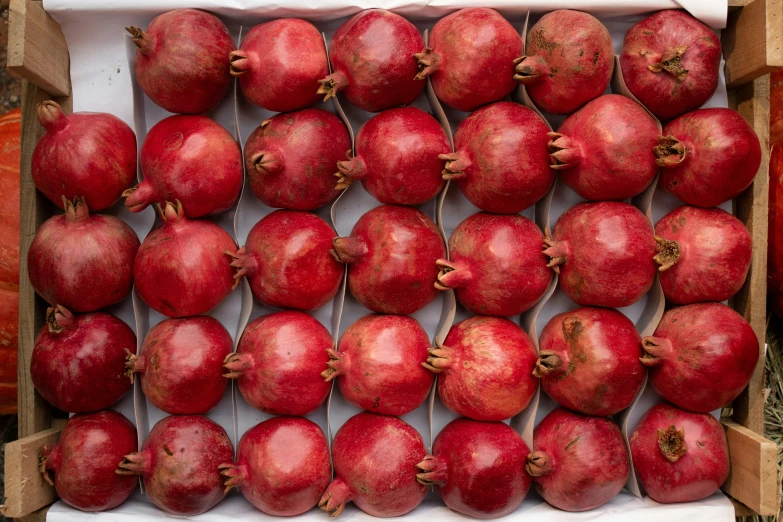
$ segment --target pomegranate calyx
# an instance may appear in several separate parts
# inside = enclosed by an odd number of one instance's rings
[[[348,85],[347,77],[341,71],[336,71],[319,81],[318,79],[319,87],[316,94],[324,95],[323,101],[326,101],[336,96],[337,93]]]
[[[174,202],[169,201],[157,204],[158,212],[164,225],[175,222],[188,220],[185,216],[182,204],[179,199]]]
[[[218,466],[221,476],[225,478],[224,483],[225,489],[223,494],[226,494],[233,488],[241,489],[248,479],[249,477],[249,472],[246,465],[242,464],[225,463]]]
[[[562,170],[570,168],[579,163],[581,158],[581,151],[579,145],[567,136],[555,132],[546,133],[551,138],[547,145],[549,151],[550,167],[554,170]]]
[[[74,323],[74,317],[72,313],[62,305],[57,305],[54,307],[47,308],[46,321],[49,332],[53,334],[59,334]]]
[[[337,164],[338,172],[334,174],[338,179],[338,180],[335,190],[343,190],[349,187],[353,181],[363,178],[365,175],[365,164],[363,159],[359,156],[351,158],[351,151],[346,152],[347,160],[338,161]]]
[[[439,270],[436,281],[434,285],[436,289],[443,291],[466,286],[473,276],[469,269],[454,262],[443,259],[437,259],[436,264]]]
[[[471,166],[471,162],[466,153],[462,151],[457,151],[452,153],[439,155],[438,158],[442,160],[446,161],[445,167],[442,173],[443,180],[461,179],[467,176],[465,170]]]
[[[336,517],[342,513],[346,504],[351,501],[352,495],[347,485],[340,477],[333,479],[327,489],[320,499],[318,505],[322,510],[330,514],[332,518]]]
[[[566,263],[569,251],[567,242],[563,241],[555,241],[549,238],[544,238],[544,247],[543,254],[549,256],[550,260],[547,266],[553,269],[555,273],[560,273],[559,265]]]
[[[132,453],[123,457],[123,461],[118,465],[118,469],[114,472],[119,475],[149,475],[150,467],[149,459],[145,458],[144,454],[146,450]]]
[[[671,168],[679,166],[685,159],[688,152],[687,147],[673,136],[658,136],[659,143],[652,149],[657,158],[655,163],[660,167]]]
[[[678,82],[684,81],[687,77],[688,73],[688,69],[683,69],[681,61],[683,55],[687,49],[687,46],[679,46],[666,50],[662,55],[659,62],[648,65],[648,70],[657,73],[663,71],[667,72]]]
[[[255,168],[256,172],[260,174],[273,174],[282,171],[284,167],[284,160],[280,152],[277,152],[269,150],[262,150],[255,153],[250,159]]]
[[[555,373],[564,373],[563,361],[559,355],[552,351],[548,350],[541,350],[532,374],[536,377],[539,378]]]
[[[234,283],[232,288],[236,288],[243,277],[253,274],[258,269],[258,263],[255,255],[247,252],[246,247],[242,247],[236,252],[226,251],[223,253],[232,259],[230,266],[238,269],[234,277]]]
[[[124,190],[121,196],[125,198],[125,204],[129,211],[135,213],[140,212],[145,209],[151,204],[155,202],[156,196],[155,187],[149,182],[144,180],[134,187]]]
[[[429,356],[426,361],[421,363],[424,368],[436,374],[448,369],[455,364],[455,353],[451,348],[444,346],[436,346],[428,349]]]
[[[345,237],[337,237],[333,239],[333,249],[330,250],[330,254],[339,262],[349,264],[357,262],[362,257],[368,253],[368,248],[365,242],[361,238],[351,236]]]
[[[39,461],[39,465],[38,469],[41,474],[44,481],[51,486],[55,485],[49,472],[50,471],[56,472],[59,467],[60,463],[59,447],[57,444],[53,445],[47,445],[42,446]]]
[[[546,77],[549,73],[549,67],[544,58],[538,55],[532,56],[523,56],[515,59],[513,63],[516,65],[515,72],[513,79],[521,84],[525,85],[537,82]]]
[[[230,379],[236,379],[240,377],[245,373],[254,368],[254,362],[252,357],[247,353],[237,353],[235,352],[230,354],[224,359],[223,366],[227,373],[222,374],[224,377]]]
[[[236,50],[229,53],[230,69],[230,74],[235,77],[239,77],[250,69],[250,61],[246,52],[242,50]]]
[[[62,196],[63,205],[65,214],[66,223],[71,224],[75,224],[83,222],[89,218],[89,209],[85,197],[75,197],[72,202],[66,196]]]
[[[657,244],[657,253],[653,258],[655,262],[659,264],[658,270],[662,272],[669,269],[676,264],[680,256],[680,249],[679,245],[676,241],[664,239],[657,236],[654,237]]]
[[[36,113],[39,124],[43,126],[47,132],[57,132],[63,130],[67,125],[67,119],[60,105],[53,101],[49,100],[37,105]]]
[[[687,452],[684,435],[684,428],[677,430],[674,425],[670,425],[666,430],[658,429],[658,444],[661,451],[664,456],[668,461],[674,463]]]
[[[667,353],[671,351],[671,342],[667,339],[650,336],[642,339],[643,356],[639,358],[643,365],[650,367],[660,364]]]
[[[332,345],[332,348],[326,349],[330,359],[327,363],[327,369],[320,373],[320,376],[323,377],[326,382],[329,382],[338,376],[346,372],[347,368],[346,366],[348,362],[343,355],[342,359]]]
[[[416,478],[417,482],[425,486],[444,486],[448,478],[448,468],[446,462],[441,458],[436,456],[428,455],[422,461],[416,465],[417,470],[421,472],[416,474]]]
[[[126,360],[125,364],[126,370],[123,374],[129,378],[132,384],[134,381],[135,373],[143,373],[145,369],[145,360],[143,355],[136,355],[126,348],[125,347],[126,356]]]
[[[135,26],[130,26],[125,28],[128,33],[132,36],[132,40],[140,52],[145,55],[149,54],[153,51],[154,43],[151,36],[140,28]]]
[[[431,47],[427,47],[420,52],[413,55],[418,63],[419,72],[417,74],[414,78],[416,80],[422,80],[434,73],[440,66],[440,62],[441,58],[439,54],[434,51]]]
[[[537,477],[548,474],[553,471],[553,468],[550,456],[543,452],[539,451],[535,451],[528,455],[525,467],[526,472],[533,477]]]

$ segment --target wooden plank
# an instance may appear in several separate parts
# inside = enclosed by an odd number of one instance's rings
[[[726,62],[725,72],[726,82],[730,88],[745,84],[783,66],[783,0],[753,0],[741,9],[729,14],[726,28],[722,33],[723,52]]]
[[[7,518],[16,518],[28,515],[54,502],[57,497],[53,486],[47,484],[39,470],[40,453],[43,446],[55,444],[59,440],[61,429],[49,429],[13,442],[7,443],[5,447],[5,503],[1,510]]]
[[[15,522],[45,522],[48,511],[51,506],[47,506],[28,515],[15,519]]]
[[[754,0],[728,0],[728,7],[729,9],[736,8],[740,8],[745,6],[751,3]]]
[[[729,499],[734,507],[735,517],[749,517],[758,515],[758,514],[740,502],[733,498],[729,497]]]

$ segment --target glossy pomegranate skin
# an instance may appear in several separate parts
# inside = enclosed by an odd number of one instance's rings
[[[772,148],[770,157],[769,182],[769,204],[768,227],[769,225],[767,264],[767,279],[768,299],[775,314],[783,318],[783,254],[781,250],[783,244],[783,140],[779,140]],[[783,129],[783,117],[780,125]]]

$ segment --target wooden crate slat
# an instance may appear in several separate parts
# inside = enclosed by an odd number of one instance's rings
[[[722,46],[726,61],[725,74],[727,86],[731,88],[742,85],[771,72],[783,65],[783,0],[754,0],[746,3],[743,8],[730,13],[726,28],[722,33]]]
[[[44,445],[54,444],[59,440],[61,428],[45,430],[25,438],[6,444],[5,457],[5,502],[3,513],[7,518],[18,518],[31,514],[55,501],[57,497],[54,488],[45,482],[39,471],[39,456]]]

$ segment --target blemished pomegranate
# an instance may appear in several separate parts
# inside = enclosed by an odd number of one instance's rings
[[[435,285],[438,290],[454,289],[458,301],[476,315],[507,316],[517,315],[532,308],[545,294],[552,280],[553,272],[547,265],[547,259],[540,250],[545,236],[532,221],[520,215],[497,215],[481,212],[470,216],[457,226],[449,239],[450,260],[438,259],[437,264],[440,271]]]
[[[132,382],[135,374],[140,374],[143,395],[157,408],[169,414],[205,414],[215,408],[223,397],[227,386],[227,381],[223,376],[223,361],[232,352],[233,342],[229,333],[220,322],[208,315],[184,318],[173,318],[165,320],[150,329],[145,338],[139,355],[129,354],[126,362],[127,374]]]
[[[524,470],[526,458],[530,451],[520,435],[512,428],[501,422],[483,422],[460,418],[451,422],[440,432],[435,440],[432,453],[417,465],[417,481],[427,486],[435,486],[444,502],[452,510],[474,518],[485,519],[502,517],[514,511],[526,497],[531,484],[531,478]]]
[[[131,389],[131,384],[124,375],[125,353],[135,353],[137,342],[135,334],[128,325],[113,315],[103,312],[75,315],[61,305],[47,310],[46,323],[37,336],[31,358],[30,372],[33,385],[45,400],[60,410],[73,413],[91,412],[107,408],[124,396]]]
[[[356,155],[337,163],[339,179],[337,189],[347,188],[354,180],[360,180],[366,191],[382,204],[418,205],[430,200],[440,192],[446,182],[442,178],[443,161],[438,156],[450,153],[451,147],[445,131],[433,116],[415,107],[387,109],[371,119],[360,128],[356,140]]]
[[[236,250],[236,245],[230,235],[218,225],[206,220],[190,220],[186,218],[181,204],[168,202],[158,208],[163,225],[149,233],[139,249],[133,266],[136,292],[153,309],[169,317],[182,317],[202,314],[212,309],[226,298],[235,286],[235,270],[231,265],[231,257]]]
[[[175,415],[162,418],[151,430],[140,451],[125,455],[116,472],[120,475],[141,475],[145,491],[151,502],[165,512],[173,515],[194,516],[208,511],[223,499],[225,494],[223,480],[219,466],[224,463],[233,461],[234,453],[232,444],[225,430],[211,419],[198,415]]]
[[[139,248],[139,240],[132,228],[116,217],[107,215],[91,214],[83,198],[77,198],[72,201],[63,198],[65,213],[51,217],[39,227],[28,251],[27,262],[29,280],[35,291],[51,305],[62,305],[76,312],[90,312],[117,303],[127,297],[133,286],[133,260]]]
[[[569,114],[604,93],[610,82],[614,65],[614,53],[610,33],[598,19],[584,12],[563,9],[547,13],[528,30],[524,56],[516,60],[516,73],[513,78],[525,86],[529,97],[541,109],[552,114]]]
[[[545,239],[545,254],[551,258],[549,265],[560,273],[559,283],[562,290],[570,299],[581,306],[625,307],[637,302],[652,286],[656,271],[656,265],[653,259],[657,248],[651,224],[641,211],[631,204],[620,202],[579,203],[561,215],[556,224],[551,239]]]
[[[527,458],[526,470],[533,478],[533,483],[538,493],[547,503],[561,510],[575,512],[591,510],[606,503],[619,493],[626,483],[630,470],[626,446],[618,426],[607,417],[584,416],[559,407],[546,416],[534,429],[534,448]]]
[[[369,314],[359,319],[343,333],[336,351],[332,349],[328,350],[330,358],[327,369],[321,374],[328,382],[335,378],[344,399],[358,408],[385,415],[405,415],[420,406],[428,396],[435,376],[421,366],[428,356],[428,350],[431,344],[426,332],[416,320],[408,316]]]
[[[135,134],[127,124],[115,116],[107,113],[82,112],[66,115],[56,102],[49,100],[37,105],[37,120],[47,130],[37,143],[32,157],[31,174],[37,188],[58,207],[63,208],[63,197],[72,200],[77,197],[84,197],[90,209],[97,212],[108,208],[118,201],[123,191],[133,184],[137,176],[136,139]]]
[[[338,431],[333,440],[332,449],[335,477],[319,501],[319,507],[335,518],[341,513],[347,503],[353,501],[359,509],[372,516],[379,517],[393,517],[408,513],[421,503],[428,488],[418,483],[416,476],[416,465],[426,457],[426,451],[422,437],[413,427],[396,417],[363,412],[349,419]]]
[[[146,137],[141,152],[141,163],[144,179],[136,186],[124,192],[126,206],[132,212],[140,212],[153,203],[163,204],[167,201],[181,200],[186,216],[191,218],[220,213],[232,207],[240,195],[243,182],[242,157],[239,145],[230,133],[218,123],[204,116],[172,116],[161,121],[152,127]]]
[[[344,268],[329,253],[336,234],[332,227],[319,217],[308,212],[288,210],[278,210],[264,217],[251,229],[244,246],[236,254],[232,254],[232,267],[239,268],[236,278],[247,277],[254,296],[265,305],[278,308],[289,308],[307,311],[317,309],[329,302],[336,294],[344,273]]]
[[[549,129],[544,121],[533,110],[513,102],[498,102],[477,110],[459,124],[454,136],[455,152],[439,156],[446,161],[443,177],[447,180],[455,180],[460,190],[472,204],[485,211],[500,214],[515,214],[531,206],[547,193],[555,179],[555,171],[550,168],[547,148]]]
[[[132,26],[125,29],[130,33],[137,48],[134,67],[136,79],[144,92],[156,105],[172,113],[195,114],[206,112],[215,107],[225,96],[231,84],[229,55],[236,47],[224,23],[212,14],[196,9],[177,9],[162,14],[153,19],[146,31]]]
[[[380,313],[407,315],[416,312],[434,300],[439,295],[434,286],[438,271],[435,264],[438,259],[445,257],[445,246],[436,225],[426,214],[415,208],[393,205],[383,205],[374,208],[361,216],[354,226],[350,236],[334,238],[332,254],[338,260],[349,265],[347,283],[351,293],[362,305],[372,311]]]
[[[650,185],[658,170],[655,154],[651,151],[658,144],[659,129],[654,119],[637,103],[621,95],[609,94],[594,99],[564,121],[556,133],[552,133],[549,144],[551,168],[560,172],[561,179],[580,196],[588,200],[621,200],[633,197],[641,193]]]
[[[291,112],[310,106],[319,100],[318,90],[319,86],[318,80],[329,74],[328,60],[323,36],[310,22],[295,18],[282,18],[258,25],[252,28],[244,35],[239,49],[230,53],[230,74],[238,78],[240,87],[244,96],[250,103],[275,112]]]
[[[412,103],[424,89],[425,83],[414,79],[418,71],[414,55],[424,47],[422,36],[413,24],[401,16],[383,9],[367,9],[358,13],[341,25],[333,35],[330,45],[330,56],[333,72],[319,81],[318,93],[324,95],[324,101],[334,96],[339,92],[343,92],[348,100],[354,105],[365,111],[376,112],[389,108]]]
[[[229,355],[224,361],[225,377],[236,380],[240,393],[250,405],[266,413],[274,415],[306,415],[319,407],[325,401],[331,386],[319,375],[329,360],[327,350],[332,348],[333,342],[328,330],[311,315],[297,311],[283,311],[262,316],[249,323],[242,334],[236,352]]]
[[[235,486],[251,504],[264,513],[273,516],[295,516],[306,512],[315,506],[331,481],[332,470],[326,437],[320,427],[308,419],[293,417],[274,417],[255,426],[243,435],[238,446],[236,463],[225,463],[219,466],[228,491]]]
[[[532,375],[536,362],[536,351],[526,332],[516,324],[505,318],[475,316],[454,325],[449,332],[442,346],[437,346],[429,350],[430,355],[424,367],[438,374],[438,393],[444,405],[458,414],[475,420],[486,421],[504,420],[519,414],[528,406],[537,388],[537,379]]]
[[[658,144],[654,150],[658,165],[662,167],[661,182],[663,188],[687,204],[702,207],[714,207],[737,196],[751,184],[757,173],[761,160],[761,150],[759,141],[753,129],[738,112],[727,108],[708,108],[689,112],[668,123],[664,128]]]
[[[340,194],[335,188],[335,164],[342,159],[351,148],[350,137],[344,123],[336,115],[321,109],[306,109],[297,112],[280,114],[264,121],[249,137],[244,150],[244,159],[250,187],[255,195],[267,206],[299,210],[313,210],[323,206]]]
[[[539,352],[534,375],[541,378],[542,389],[561,406],[587,415],[608,416],[616,414],[630,406],[643,384],[646,370],[639,360],[642,355],[641,338],[634,325],[625,315],[614,309],[585,307],[555,315],[540,333]]]
[[[661,503],[673,503],[688,502],[703,499],[718,491],[729,475],[730,467],[728,446],[724,429],[712,415],[685,411],[665,403],[654,406],[643,416],[629,440],[635,472],[646,493],[654,500]]]
[[[644,354],[641,360],[649,369],[649,381],[661,397],[679,407],[693,412],[709,412],[722,407],[735,399],[749,382],[757,363],[759,355],[759,341],[754,331],[744,318],[728,306],[718,303],[697,303],[671,309],[665,313],[653,335],[642,340]]]
[[[471,111],[485,104],[499,100],[509,95],[515,89],[514,74],[514,61],[522,52],[522,42],[519,34],[505,18],[492,8],[463,8],[442,18],[436,23],[429,34],[428,47],[416,54],[420,70],[417,79],[430,77],[434,91],[439,100],[449,106],[464,111]]]
[[[701,106],[710,98],[717,88],[721,55],[721,44],[717,35],[708,27],[685,11],[672,9],[660,11],[634,25],[625,35],[620,60],[620,65],[625,83],[632,94],[660,119],[669,119]]]

